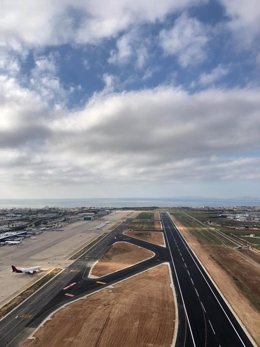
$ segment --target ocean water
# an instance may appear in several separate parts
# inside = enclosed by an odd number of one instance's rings
[[[199,198],[194,198],[190,197],[190,198],[117,198],[97,198],[75,199],[0,199],[0,208],[29,208],[58,207],[64,208],[83,207],[113,207],[117,208],[124,207],[150,207],[154,206],[159,207],[175,207],[179,206],[192,207],[200,207],[207,206],[214,207],[243,206],[260,206],[260,198],[219,199]]]

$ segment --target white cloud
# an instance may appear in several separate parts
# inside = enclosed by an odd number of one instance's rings
[[[55,59],[53,55],[51,55],[47,56],[49,57],[45,56],[36,57],[35,62],[35,71],[37,70],[38,73],[42,72],[45,73],[56,73],[57,69],[57,64],[55,63]]]
[[[112,182],[130,187],[139,182],[155,182],[158,187],[164,182],[212,181],[259,180],[260,162],[256,155],[259,151],[259,127],[260,91],[252,88],[228,90],[213,89],[191,94],[179,88],[167,87],[137,91],[116,93],[135,81],[149,79],[157,72],[153,82],[160,78],[159,64],[148,66],[149,55],[153,54],[151,33],[146,37],[147,24],[155,24],[164,20],[168,14],[179,14],[191,6],[207,2],[207,0],[142,0],[135,2],[128,0],[72,0],[57,1],[45,0],[2,0],[1,5],[0,38],[0,146],[0,181],[10,186],[73,186],[87,184],[94,187],[107,187]],[[131,64],[136,68],[122,81],[113,72],[118,70],[113,66],[102,67],[99,77],[104,82],[104,91],[94,94],[87,104],[79,109],[66,109],[66,99],[82,87],[63,85],[61,78],[68,79],[70,73],[59,76],[59,56],[50,54],[42,57],[46,47],[64,44],[76,45],[94,43],[94,48],[105,39],[110,39],[106,48],[115,41],[115,49],[110,52],[109,63],[117,65]],[[159,36],[160,44],[166,54],[175,56],[181,66],[186,67],[203,62],[207,57],[207,44],[210,39],[211,28],[184,13],[175,20],[171,28],[161,31]],[[229,18],[228,27],[250,46],[259,36],[260,9],[257,0],[226,1],[222,0]],[[218,65],[212,71],[202,73],[195,85],[206,87],[213,86],[230,72],[231,66]],[[86,56],[80,58],[85,68],[92,76],[92,54],[87,55],[89,46],[84,48]],[[35,63],[34,67],[30,64],[32,55]],[[95,85],[90,76],[89,83]],[[169,23],[170,15],[164,25]],[[259,49],[256,43],[254,50]]]
[[[18,149],[21,148],[21,154],[24,155],[24,149],[27,148],[29,152],[35,148],[40,148],[40,147],[48,137],[50,131],[47,118],[50,116],[49,112],[49,108],[43,100],[35,93],[19,86],[14,78],[0,76],[0,148],[13,151],[15,148],[17,151],[17,156],[19,151]],[[1,158],[1,162],[5,163],[6,154],[5,156]]]
[[[136,29],[123,35],[117,40],[116,45],[116,49],[111,51],[108,61],[110,64],[121,65],[131,63],[135,65],[139,69],[143,68],[146,63],[148,59],[148,52],[150,44],[149,39],[144,37],[141,32]]]
[[[191,18],[184,14],[182,14],[175,22],[173,26],[170,30],[162,30],[160,33],[160,44],[166,54],[173,55],[177,57],[179,64],[184,67],[195,64],[200,63],[206,59],[207,54],[206,49],[206,45],[209,39],[207,31],[207,27],[200,22],[196,18]]]
[[[51,1],[53,0],[24,0],[21,4],[21,0],[2,0],[1,5],[0,43],[5,46],[18,48],[21,44],[30,47],[36,47],[48,45],[54,45],[66,43],[90,43],[104,38],[113,37],[123,30],[125,30],[131,26],[148,22],[152,23],[163,18],[168,14],[173,12],[206,1],[204,0],[174,0],[161,0],[160,3],[155,0],[142,0],[135,2],[128,0],[97,0],[93,1],[77,0]]]
[[[195,82],[195,86],[196,85],[206,86],[211,85],[220,80],[225,76],[228,74],[229,70],[228,68],[221,65],[218,65],[218,66],[208,73],[202,73],[199,78],[197,82]]]
[[[14,76],[18,74],[20,70],[20,64],[19,60],[16,55],[11,54],[8,52],[0,52],[0,74],[6,74],[10,76]]]
[[[260,19],[260,4],[259,0],[220,0],[226,11],[226,13],[230,20],[228,23],[229,28],[236,34],[240,46],[251,46],[255,39],[259,39],[260,31],[260,25],[259,27]],[[259,46],[256,48],[259,49]]]
[[[81,110],[73,111],[48,106],[38,93],[23,88],[12,78],[1,79],[0,117],[0,154],[1,166],[0,175],[1,181],[11,186],[16,184],[52,187],[56,185],[66,186],[90,184],[94,187],[105,186],[113,183],[130,185],[139,182],[149,182],[159,184],[177,181],[181,182],[231,180],[259,180],[260,164],[259,158],[248,158],[248,153],[260,151],[259,139],[260,119],[259,115],[260,103],[260,90],[210,90],[191,95],[180,89],[165,87],[155,89],[122,93],[96,94]],[[104,76],[109,85],[110,76]]]
[[[114,87],[116,80],[115,76],[111,75],[112,74],[104,73],[102,79],[103,77],[103,81],[105,85],[104,91],[102,92],[106,93],[111,92],[114,90]]]
[[[133,54],[133,50],[130,43],[130,35],[123,35],[117,42],[116,44],[117,48],[116,50],[111,51],[109,60],[109,63],[116,64],[124,64],[128,63],[130,59]]]
[[[47,55],[49,56],[41,56],[35,57],[35,66],[32,70],[30,76],[29,84],[29,88],[41,96],[45,101],[58,104],[65,100],[69,93],[69,90],[66,90],[61,83],[58,74],[58,67],[56,61],[56,56],[52,54]]]

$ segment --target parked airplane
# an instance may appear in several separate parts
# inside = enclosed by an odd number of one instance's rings
[[[17,268],[16,266],[12,265],[12,271],[18,273],[24,273],[33,274],[40,271],[40,267],[38,266],[27,268],[19,268],[21,267]]]
[[[6,243],[4,244],[9,245],[17,245],[21,243],[21,240],[8,240],[4,242]]]

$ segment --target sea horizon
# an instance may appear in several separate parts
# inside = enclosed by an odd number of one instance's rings
[[[212,207],[252,206],[260,206],[260,198],[245,197],[237,198],[214,198],[192,197],[177,197],[175,198],[70,198],[58,199],[60,198],[42,199],[39,198],[35,199],[0,199],[0,209],[25,208],[36,208],[53,207],[62,208],[85,207],[103,207],[112,208],[135,207],[203,207],[207,206]]]

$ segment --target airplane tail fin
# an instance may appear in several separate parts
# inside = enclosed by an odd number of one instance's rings
[[[12,271],[15,272],[20,273],[18,272],[22,272],[21,271],[17,269],[14,265],[10,266],[12,267]]]

